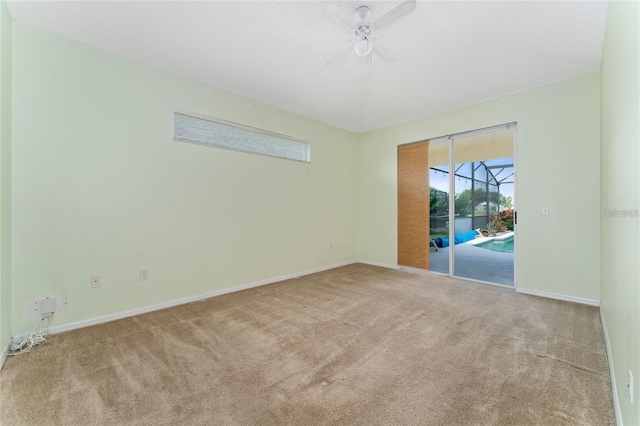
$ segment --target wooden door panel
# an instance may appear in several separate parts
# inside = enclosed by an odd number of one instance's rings
[[[425,269],[429,269],[429,171],[428,163],[429,144],[427,141],[398,147],[398,265],[408,266]]]

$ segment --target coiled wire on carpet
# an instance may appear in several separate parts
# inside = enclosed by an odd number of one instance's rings
[[[51,314],[50,316],[42,318],[34,327],[30,333],[16,338],[12,343],[7,354],[9,356],[13,356],[28,352],[35,346],[41,344],[46,343],[49,332],[48,328],[52,322],[54,314]]]

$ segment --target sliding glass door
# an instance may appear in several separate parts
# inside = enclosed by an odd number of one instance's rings
[[[454,209],[454,220],[452,252],[453,276],[512,286],[514,285],[514,226],[512,218],[514,214],[514,128],[506,128],[488,132],[473,132],[457,137],[452,137],[450,141],[453,148],[453,166],[455,173],[453,177]]]
[[[398,146],[398,264],[427,270],[446,275],[503,285],[514,286],[515,199],[515,174],[514,161],[515,123],[482,130],[464,133]]]

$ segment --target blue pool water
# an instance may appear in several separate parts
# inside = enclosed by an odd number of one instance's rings
[[[514,251],[514,240],[513,236],[503,240],[493,240],[477,244],[474,246],[489,250],[500,252],[513,253]]]

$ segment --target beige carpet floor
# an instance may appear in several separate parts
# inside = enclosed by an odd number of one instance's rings
[[[509,289],[410,272],[357,264],[97,326],[56,335],[30,353],[8,359],[0,375],[1,425],[124,425],[133,424],[164,425],[465,425],[480,424],[513,425],[614,424],[611,387],[598,308],[518,294]]]

